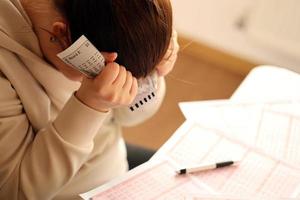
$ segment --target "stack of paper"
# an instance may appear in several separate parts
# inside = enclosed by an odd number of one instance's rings
[[[226,101],[215,101],[180,104],[187,120],[149,162],[131,171],[122,177],[83,195],[87,199],[141,199],[145,200],[149,199],[211,199],[300,199],[300,145],[300,101],[287,101],[263,103],[256,103],[246,102],[241,103]],[[223,161],[233,159],[242,161],[239,165],[186,175],[178,175],[174,172],[179,168],[203,163]]]

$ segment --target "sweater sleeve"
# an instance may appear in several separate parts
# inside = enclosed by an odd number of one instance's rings
[[[96,134],[107,114],[98,112],[89,108],[80,102],[73,96],[69,100],[57,117],[53,122],[49,122],[47,126],[37,132],[35,132],[23,110],[22,104],[11,84],[0,72],[0,155],[0,199],[51,199],[71,180],[81,167],[86,160],[93,148],[93,138]],[[76,139],[73,139],[69,136],[73,134]],[[81,138],[80,142],[77,141]]]

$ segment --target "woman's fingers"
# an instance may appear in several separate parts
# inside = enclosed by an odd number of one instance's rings
[[[124,66],[120,66],[119,71],[119,73],[117,77],[113,83],[113,85],[119,88],[123,88],[124,85],[126,81],[127,73],[126,68]]]
[[[76,93],[76,97],[84,103],[92,108],[93,108],[102,112],[106,112],[111,108],[128,105],[132,102],[136,95],[138,90],[137,81],[132,75],[126,68],[114,62],[109,62],[100,73],[100,74],[93,79],[84,79],[79,89]],[[111,55],[111,60],[113,60],[115,56]],[[107,59],[110,56],[105,55]]]
[[[137,95],[138,89],[138,83],[136,78],[134,76],[133,78],[133,82],[130,90],[130,94],[133,98]]]
[[[130,93],[131,88],[133,83],[133,77],[131,73],[132,72],[127,71],[126,80],[125,84],[124,84],[123,88],[125,92]]]
[[[101,52],[101,53],[105,59],[105,62],[108,63],[113,62],[117,59],[118,55],[116,52],[108,53],[110,52]]]
[[[120,66],[116,63],[112,62],[113,63],[108,63],[100,73],[95,79],[96,82],[99,82],[99,84],[107,85],[108,84],[113,84],[115,82],[119,75],[120,70]]]

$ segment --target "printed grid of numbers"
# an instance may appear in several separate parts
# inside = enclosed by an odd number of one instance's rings
[[[269,194],[269,196],[278,197],[285,197],[283,198],[290,197],[294,192],[298,192],[294,190],[299,189],[300,183],[300,174],[299,172],[282,165],[279,163],[276,168],[272,173],[267,179],[264,184],[259,190],[263,193]],[[300,192],[299,190],[298,193]]]
[[[203,188],[202,188],[192,181],[188,181],[190,182],[185,182],[184,184],[180,185],[177,187],[154,199],[157,200],[183,200],[195,193],[199,194],[200,193],[205,193],[203,194],[209,193]]]
[[[101,56],[99,52],[95,52],[93,55],[88,57],[86,61],[79,66],[79,70],[80,69],[85,72],[92,76],[96,76],[102,69],[104,65],[104,61],[102,56]]]
[[[220,161],[233,160],[231,159],[236,158],[236,160],[241,160],[246,156],[247,150],[242,146],[238,144],[233,143],[225,138],[222,138],[222,139],[207,155],[203,161],[203,163],[214,163]],[[238,166],[232,166],[230,167],[222,168],[214,170],[210,170],[205,172],[200,172],[195,174],[199,180],[208,185],[212,188],[217,191],[229,178],[237,169]],[[223,150],[226,149],[226,151]]]
[[[258,193],[257,191],[264,182],[269,175],[273,171],[276,164],[274,160],[268,158],[253,152],[249,152],[241,163],[238,168],[228,179],[223,186],[221,190],[224,193],[234,194],[237,193],[241,193],[241,194],[245,193],[250,195]]]
[[[260,121],[263,113],[263,105],[258,104],[260,105],[250,105],[232,106],[226,107],[228,106],[223,106],[219,108],[221,114],[219,115],[222,116],[219,120],[223,121],[225,125],[224,129],[221,130],[225,131],[226,129],[226,133],[232,137],[233,137],[249,144],[254,145],[255,143],[255,139],[257,135],[257,131],[260,125]]]
[[[295,166],[300,166],[300,153],[299,149],[300,139],[300,118],[294,118],[291,125],[290,134],[287,151],[286,154],[286,158],[289,162],[290,163],[297,165]]]
[[[296,188],[300,187],[300,170],[291,172],[291,169],[282,167],[278,171],[278,161],[268,157],[267,154],[261,154],[258,152],[246,148],[221,136],[217,137],[215,133],[210,132],[213,136],[209,138],[206,134],[206,139],[211,138],[205,147],[210,150],[204,150],[199,152],[199,146],[194,148],[191,152],[196,152],[197,158],[201,157],[201,162],[211,162],[219,159],[223,160],[229,157],[227,154],[242,158],[241,164],[236,168],[232,167],[228,168],[213,170],[205,172],[201,172],[194,174],[201,181],[217,191],[226,194],[234,194],[238,193],[241,194],[256,195],[262,197],[275,197],[282,196],[286,197],[287,194],[291,194]],[[206,131],[205,127],[202,131],[200,126],[194,126],[196,127],[181,139],[175,146],[170,153],[175,158],[180,157],[180,153],[184,155],[189,154],[186,150],[190,151],[191,148],[188,145],[196,142],[191,142],[198,138],[200,132]],[[281,183],[286,182],[286,187],[281,187],[281,190],[275,188],[281,186],[275,183]],[[214,141],[219,141],[216,143],[212,142]],[[185,159],[191,159],[190,157]]]
[[[186,134],[175,146],[174,144],[174,148],[170,150],[169,154],[172,159],[176,161],[179,165],[186,165],[184,166],[199,164],[207,153],[209,152],[212,147],[218,143],[220,138],[214,133],[210,130],[206,130],[202,129],[197,126],[194,126],[190,131],[189,129],[189,134]],[[201,147],[199,147],[199,144],[201,144]]]
[[[290,131],[291,119],[289,116],[285,116],[276,114],[266,111],[265,110],[262,120],[264,121],[263,122],[260,127],[256,144],[257,147],[263,150],[271,155],[275,156],[279,158],[284,158],[284,154],[288,140],[288,136]],[[274,122],[276,122],[276,124],[274,127]]]
[[[93,200],[106,200],[104,199],[115,200],[119,199],[126,200],[138,200],[142,199],[145,200],[149,199],[154,199],[172,189],[177,187],[188,180],[183,177],[179,178],[175,175],[175,171],[173,167],[169,164],[165,162],[160,164],[149,170],[139,174],[131,178],[126,181],[121,183],[102,193],[93,198]]]

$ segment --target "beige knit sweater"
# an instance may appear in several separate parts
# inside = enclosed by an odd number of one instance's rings
[[[47,199],[80,199],[78,195],[100,185],[113,178],[126,172],[127,168],[126,151],[120,128],[121,125],[133,125],[141,122],[149,118],[158,110],[165,92],[165,85],[163,77],[159,79],[158,98],[133,114],[127,107],[114,110],[107,113],[100,113],[86,106],[77,100],[72,94],[79,88],[80,84],[66,79],[61,73],[44,61],[37,38],[32,29],[32,25],[18,0],[0,0],[0,199],[7,199],[11,200],[20,199],[42,200]],[[65,140],[64,135],[70,132],[81,135],[83,143],[75,144]],[[87,132],[93,132],[95,136],[92,141],[84,137]]]

